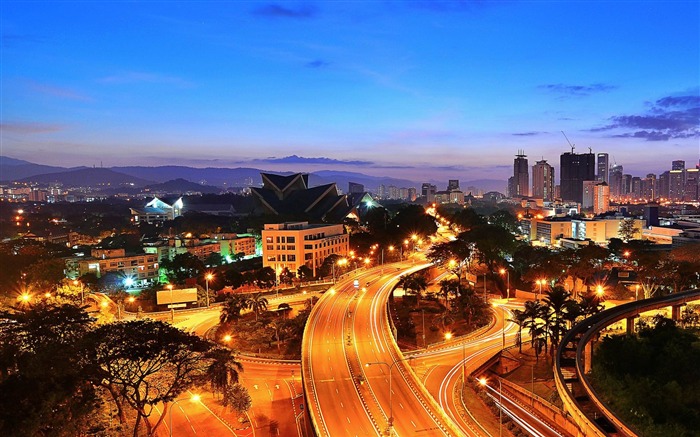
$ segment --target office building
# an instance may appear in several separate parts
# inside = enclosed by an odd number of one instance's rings
[[[560,174],[561,196],[564,201],[573,201],[581,203],[583,199],[583,181],[588,181],[595,180],[595,155],[592,153],[578,154],[571,152],[566,152],[561,155],[560,160]]]
[[[623,165],[613,165],[610,170],[609,175],[610,194],[613,198],[618,199],[622,196],[622,185]]]
[[[685,168],[685,161],[683,160],[676,160],[672,161],[672,166],[671,170],[684,170]]]
[[[425,199],[427,203],[431,203],[435,201],[435,194],[438,188],[434,185],[429,183],[423,183],[422,185],[421,192],[421,196]]]
[[[685,169],[672,169],[669,173],[669,199],[673,201],[679,201],[683,199],[684,195],[685,182],[684,178],[685,174]],[[676,163],[680,161],[674,161],[674,168]]]
[[[670,171],[665,171],[659,175],[657,187],[658,187],[658,191],[657,198],[667,199],[669,198],[670,178]]]
[[[609,183],[609,157],[608,153],[597,153],[597,181]]]
[[[605,182],[599,182],[594,186],[593,207],[593,214],[602,214],[608,212],[610,208],[610,194],[609,185]]]
[[[508,197],[525,197],[529,196],[529,172],[528,161],[523,151],[519,150],[514,160],[513,169],[513,175],[512,179],[509,179],[509,190]]]
[[[449,180],[448,183],[447,191],[459,191],[460,189],[459,184],[459,180]]]
[[[695,201],[699,200],[698,193],[699,188],[699,184],[700,168],[689,168],[685,170],[685,184],[683,196],[683,201]]]
[[[263,267],[270,267],[278,272],[286,268],[295,275],[300,266],[305,265],[311,268],[315,277],[317,270],[328,256],[335,254],[343,257],[347,256],[349,248],[349,237],[342,224],[326,225],[309,224],[308,222],[287,222],[276,224],[265,224],[262,234]]]
[[[658,194],[657,179],[655,174],[651,173],[646,175],[646,177],[643,181],[643,197],[648,200],[653,200],[657,198]]]
[[[544,199],[546,201],[552,201],[554,198],[554,168],[548,164],[546,160],[540,160],[533,166],[532,187],[532,197]]]

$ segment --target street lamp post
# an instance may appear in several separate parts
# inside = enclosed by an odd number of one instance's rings
[[[168,283],[166,287],[169,289],[170,293],[170,301],[171,319],[171,323],[174,323],[174,312],[173,293],[173,285]]]
[[[205,275],[206,293],[206,306],[208,309],[210,305],[209,298],[209,281],[214,278],[212,273],[208,273]]]
[[[638,294],[640,286],[641,285],[637,284],[635,286],[635,301],[638,300]]]
[[[502,414],[503,410],[502,399],[503,401],[502,394],[502,383],[500,379],[501,378],[498,379],[499,385],[499,436],[503,437],[502,436]],[[481,378],[477,381],[483,386],[487,386],[487,382],[488,382],[485,378]]]
[[[509,274],[509,270],[501,267],[500,272],[501,275],[506,274],[507,276],[507,299],[510,299],[510,285]]]
[[[73,283],[74,286],[77,286],[79,283],[81,287],[81,306],[84,305],[84,283],[83,285],[82,281],[74,280]]]
[[[391,364],[382,361],[376,362],[369,362],[365,364],[365,367],[369,367],[372,365],[386,365],[389,369],[389,394],[390,408],[390,412],[388,420],[388,434],[391,435],[393,427],[393,402],[392,379],[392,371],[395,365],[400,362],[410,360],[415,358],[413,357],[407,357],[394,360]]]
[[[169,436],[172,437],[173,433],[172,422],[172,410],[177,403],[183,399],[175,399],[171,404],[169,411]],[[200,402],[201,398],[199,394],[195,394],[188,400],[190,400],[194,402]]]

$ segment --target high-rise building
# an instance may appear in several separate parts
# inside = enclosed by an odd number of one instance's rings
[[[592,181],[583,181],[583,193],[581,205],[581,208],[585,210],[592,209],[594,205],[594,187],[600,182],[591,180]]]
[[[609,173],[609,177],[610,193],[613,198],[618,199],[622,196],[622,184],[623,166],[615,164],[611,168]]]
[[[683,196],[683,201],[695,201],[699,200],[698,192],[699,188],[700,168],[686,168],[685,171],[685,184]]]
[[[512,183],[509,179],[509,197],[525,197],[529,196],[529,172],[528,161],[523,151],[519,150],[514,160],[513,169],[513,176]]]
[[[643,182],[643,197],[648,200],[652,201],[658,197],[658,192],[657,179],[655,174],[651,173],[646,175],[646,177]]]
[[[564,201],[573,201],[581,203],[583,196],[583,181],[595,180],[595,155],[592,153],[576,154],[571,152],[566,152],[561,155],[560,160],[560,174],[561,196]]]
[[[632,198],[639,199],[642,197],[642,180],[640,177],[634,176],[631,180],[631,189],[630,194]]]
[[[672,161],[672,169],[670,170],[684,170],[685,168],[685,161],[683,160],[674,160],[676,161]]]
[[[608,153],[597,153],[597,181],[609,183],[609,157]]]
[[[684,175],[685,177],[685,169],[672,169],[669,173],[669,198],[674,201],[679,201],[683,199],[685,184]],[[676,162],[679,162],[674,160],[674,167]]]
[[[605,182],[600,182],[595,185],[594,189],[593,210],[594,214],[602,214],[606,212],[610,209],[610,189],[609,185]]]
[[[540,160],[533,166],[532,189],[532,196],[536,198],[541,198],[547,201],[552,201],[554,198],[554,168],[548,164],[546,160]]]
[[[632,180],[632,175],[630,174],[623,174],[622,176],[621,193],[620,192],[621,197],[629,197],[629,196],[631,192]]]
[[[421,189],[421,196],[425,199],[427,203],[431,203],[434,202],[435,198],[435,194],[437,190],[436,186],[432,184],[428,183],[423,183]]]
[[[447,191],[458,191],[460,190],[459,185],[459,180],[449,180],[448,183]]]
[[[657,198],[662,198],[667,199],[669,198],[670,184],[670,171],[665,171],[659,175],[658,182],[658,193]]]

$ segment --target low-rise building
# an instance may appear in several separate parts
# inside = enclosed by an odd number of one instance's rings
[[[325,225],[321,224],[310,224],[306,222],[288,222],[276,224],[265,224],[262,235],[263,266],[272,268],[278,271],[286,268],[294,274],[300,266],[306,265],[311,269],[315,277],[317,269],[329,255],[336,254],[340,256],[346,256],[349,249],[349,237],[342,224]]]
[[[108,273],[118,273],[124,276],[125,279],[130,278],[134,281],[134,285],[139,286],[143,285],[158,278],[158,257],[154,254],[141,253],[139,254],[127,254],[124,249],[106,249],[96,248],[91,250],[91,257],[71,257],[66,260],[67,277],[75,278],[83,275],[87,273],[94,273],[98,278]]]

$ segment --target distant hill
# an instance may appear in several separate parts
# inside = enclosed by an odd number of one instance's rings
[[[26,161],[3,156],[0,156],[0,181],[14,181],[37,175],[62,172],[69,170],[68,168],[36,164]],[[73,169],[84,168],[85,167],[78,167]]]
[[[211,193],[215,194],[219,193],[223,190],[219,187],[208,185],[204,185],[189,181],[182,178],[171,180],[163,183],[145,186],[145,188],[155,192],[161,191],[169,193],[199,192],[208,194]]]
[[[20,182],[32,182],[48,184],[57,182],[63,184],[64,187],[99,187],[103,188],[110,187],[129,186],[140,187],[154,183],[151,181],[131,176],[105,168],[82,168],[82,169],[57,172],[32,176],[21,179]]]
[[[7,157],[0,156],[0,180],[9,181],[30,179],[38,182],[55,181],[64,177],[47,175],[82,170],[109,171],[122,176],[113,178],[105,176],[96,178],[95,186],[109,184],[117,188],[122,188],[118,192],[131,192],[122,184],[133,183],[135,188],[178,180],[197,185],[197,191],[208,192],[215,187],[227,188],[248,186],[251,182],[254,187],[261,183],[260,173],[267,170],[246,167],[230,168],[218,168],[214,167],[198,168],[183,166],[160,166],[156,167],[136,166],[128,166],[92,169],[84,167],[69,168],[47,166]],[[348,181],[363,184],[368,192],[376,192],[380,185],[402,187],[414,187],[420,191],[421,184],[426,181],[415,181],[401,178],[379,177],[356,172],[327,170],[310,173],[309,182],[312,187],[335,182],[344,193],[348,190]],[[478,180],[460,180],[460,186],[466,195],[469,186],[473,186],[486,192],[491,191],[505,192],[506,182],[502,180],[480,179]],[[448,180],[432,180],[427,181],[436,185],[439,190],[445,190]],[[180,187],[176,185],[172,186],[173,191],[190,191],[184,184]],[[154,187],[150,188],[155,191],[169,191],[168,187]],[[69,186],[78,183],[86,184],[88,181],[72,180]],[[281,172],[273,171],[272,173],[288,175],[293,172]]]

